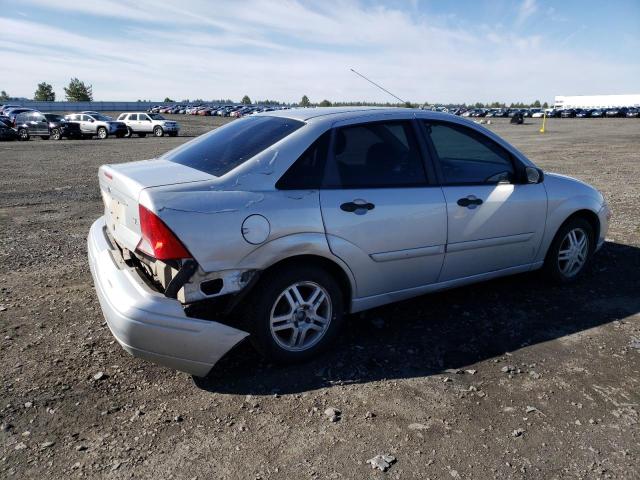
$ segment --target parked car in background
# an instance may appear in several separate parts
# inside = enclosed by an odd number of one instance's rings
[[[579,278],[606,237],[611,210],[600,192],[585,183],[562,175],[543,172],[524,155],[494,133],[473,122],[451,115],[413,109],[321,108],[262,113],[237,120],[186,143],[155,160],[103,165],[98,173],[105,214],[92,225],[88,238],[89,263],[104,317],[116,340],[131,354],[203,377],[228,350],[248,336],[256,348],[273,361],[289,363],[308,359],[336,340],[345,315],[442,289],[541,268],[553,282],[568,283]],[[231,326],[224,312],[231,312],[242,321]],[[191,309],[200,302],[206,320]]]
[[[61,140],[62,138],[77,139],[82,138],[82,132],[79,123],[66,121],[64,117],[61,115],[50,113],[43,113],[48,122],[50,138],[54,140]]]
[[[634,108],[629,108],[627,112],[626,113],[626,117],[629,118],[638,118],[640,114],[640,108],[638,108],[632,107]]]
[[[18,113],[14,119],[14,126],[18,134],[20,140],[24,141],[29,140],[31,136],[38,136],[44,139],[50,139],[49,123],[45,116],[41,112],[35,111],[25,111],[27,112]]]
[[[605,112],[605,116],[609,118],[620,117],[625,117],[628,109],[625,107],[614,107],[616,108],[611,108],[606,110]]]
[[[560,113],[560,117],[563,118],[572,118],[576,116],[576,110],[572,109],[563,109]]]
[[[113,121],[111,118],[101,114],[92,114],[78,113],[76,114],[69,114],[65,116],[65,120],[78,123],[80,127],[83,137],[88,138],[96,136],[100,139],[105,139],[112,135],[122,139],[128,132],[127,127],[124,123],[117,121]]]
[[[18,139],[18,136],[17,131],[4,123],[0,122],[0,140],[4,140],[5,141],[10,140],[14,140]]]
[[[10,104],[5,104],[1,106],[0,107],[0,114],[3,115],[7,115],[8,111],[12,109],[18,108],[22,108],[21,107],[20,105]]]
[[[591,118],[600,118],[604,117],[604,110],[602,109],[593,109],[591,112]]]
[[[575,116],[577,118],[590,118],[591,116],[592,109],[576,109]]]
[[[21,107],[17,107],[19,108],[13,108],[6,110],[6,116],[10,118],[11,124],[15,126],[15,122],[16,116],[22,113],[29,112],[34,112],[38,111],[30,108]]]
[[[174,121],[165,119],[161,114],[141,112],[135,112],[131,113],[122,113],[117,119],[125,124],[127,128],[127,136],[131,137],[133,133],[140,137],[144,137],[148,134],[152,134],[157,137],[161,137],[167,134],[170,136],[177,136],[179,132],[179,124]]]
[[[544,117],[546,112],[542,110],[540,110],[533,112],[531,115],[532,118],[540,118]]]

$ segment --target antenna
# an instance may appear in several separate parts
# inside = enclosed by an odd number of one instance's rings
[[[393,97],[403,103],[409,103],[402,99],[381,86],[358,72],[355,69],[351,68],[349,69],[354,73],[367,81],[380,89]]]

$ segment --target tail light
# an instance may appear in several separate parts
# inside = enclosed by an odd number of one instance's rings
[[[142,237],[136,249],[158,260],[175,260],[179,259],[192,258],[192,256],[171,230],[165,224],[159,217],[141,205],[139,207],[139,214]]]

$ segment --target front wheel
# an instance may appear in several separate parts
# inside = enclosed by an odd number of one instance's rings
[[[100,139],[105,139],[108,137],[108,133],[106,128],[104,127],[99,127],[97,131],[97,137]]]
[[[51,138],[54,140],[60,140],[62,139],[62,135],[59,129],[55,128],[56,129],[52,129],[51,134]]]
[[[544,268],[548,276],[556,282],[563,284],[573,282],[583,274],[595,249],[594,231],[590,223],[584,219],[578,217],[565,222],[559,230],[553,240],[546,257]]]
[[[153,132],[154,136],[159,137],[165,136],[164,135],[164,131],[161,126],[156,126],[155,128],[154,126]]]
[[[131,128],[127,127],[127,131],[125,135],[123,135],[127,138],[131,138],[133,136],[133,132]]]
[[[321,268],[311,266],[307,267],[288,267],[268,274],[255,289],[253,297],[249,299],[244,316],[246,326],[252,334],[250,339],[255,347],[268,359],[281,363],[294,363],[309,359],[331,344],[342,323],[343,315],[343,296],[340,288],[333,276]]]

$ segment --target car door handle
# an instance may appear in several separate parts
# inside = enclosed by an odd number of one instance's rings
[[[352,213],[358,211],[366,210],[367,211],[372,210],[376,207],[374,204],[367,202],[359,201],[358,203],[352,202],[347,202],[340,205],[341,210]],[[364,213],[366,212],[361,212]]]
[[[483,203],[482,199],[477,198],[473,195],[469,195],[469,196],[462,198],[458,199],[457,204],[462,207],[472,208],[471,209],[475,208]]]

